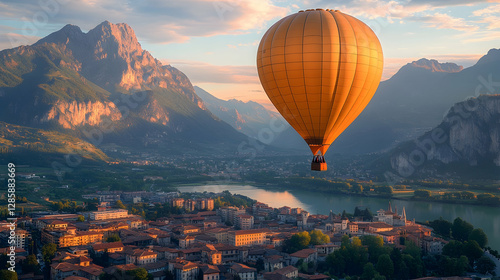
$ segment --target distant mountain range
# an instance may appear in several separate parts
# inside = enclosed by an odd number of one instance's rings
[[[483,94],[500,93],[500,49],[492,49],[473,66],[464,69],[453,63],[440,63],[435,60],[421,59],[405,65],[389,80],[381,82],[377,91],[370,103],[360,115],[331,146],[328,153],[362,154],[388,151],[399,143],[416,138],[440,123],[450,108],[456,103],[464,100],[469,97]],[[275,140],[284,143],[286,147],[293,148],[304,147],[303,139],[290,127]]]
[[[382,156],[373,167],[377,169],[388,171],[400,177],[405,178],[417,176],[426,177],[433,176],[437,174],[454,173],[453,175],[466,176],[485,179],[492,176],[496,179],[500,179],[500,95],[482,95],[456,104],[449,110],[444,119],[439,125],[414,140],[403,143]]]
[[[258,139],[260,131],[261,135],[263,129],[270,129],[276,127],[274,132],[280,133],[283,126],[289,126],[279,113],[270,111],[260,104],[253,101],[244,102],[236,99],[224,100],[217,98],[206,91],[196,86],[194,86],[196,93],[202,100],[207,109],[219,118],[229,124],[237,130],[251,137]]]
[[[197,95],[189,79],[180,71],[168,65],[164,65],[141,47],[132,29],[126,24],[114,24],[106,21],[84,34],[78,26],[68,25],[29,46],[22,46],[0,52],[0,121],[24,127],[53,131],[82,139],[97,146],[111,144],[133,148],[138,150],[154,148],[156,152],[175,153],[199,153],[228,152],[234,154],[239,144],[248,138],[212,114]]]

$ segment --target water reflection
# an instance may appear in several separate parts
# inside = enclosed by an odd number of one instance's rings
[[[277,208],[284,206],[288,206],[293,208],[298,207],[302,208],[313,214],[328,214],[331,209],[335,213],[339,213],[345,210],[351,214],[356,206],[361,206],[368,207],[375,215],[377,210],[388,208],[389,199],[351,196],[339,196],[302,190],[282,191],[273,191],[261,189],[248,185],[205,185],[201,186],[189,186],[179,187],[180,192],[221,192],[225,190],[246,196],[267,204],[272,207]],[[471,223],[476,227],[482,228],[489,237],[489,246],[496,249],[500,249],[500,211],[496,208],[477,205],[465,205],[415,201],[392,200],[393,211],[396,207],[400,214],[404,206],[408,219],[414,219],[418,221],[422,221],[438,219],[442,217],[447,220],[452,221],[458,216]]]

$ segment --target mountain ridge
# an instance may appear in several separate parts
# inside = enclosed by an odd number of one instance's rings
[[[203,143],[226,144],[214,150],[237,150],[237,144],[245,140],[245,136],[215,117],[196,94],[194,88],[186,75],[170,65],[164,65],[141,47],[132,28],[126,24],[114,24],[105,21],[84,34],[78,26],[68,25],[31,45],[0,51],[0,120],[19,125],[49,130],[53,130],[82,138],[87,130],[112,125],[113,129],[103,141],[151,149],[151,143],[170,151],[191,150],[207,150],[206,145],[199,147],[193,143]],[[187,141],[194,144],[186,146]]]

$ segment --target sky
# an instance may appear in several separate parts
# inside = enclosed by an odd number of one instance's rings
[[[143,48],[165,64],[169,64],[183,71],[194,84],[225,100],[233,98],[245,101],[252,100],[269,105],[269,101],[260,84],[256,68],[256,52],[263,34],[277,21],[287,15],[311,8],[336,9],[360,19],[372,28],[381,42],[384,54],[384,69],[383,80],[390,78],[402,65],[422,58],[435,59],[441,62],[453,62],[466,67],[471,66],[491,48],[500,48],[500,0],[312,0],[290,1],[278,0],[57,0],[0,0],[0,50],[30,44],[68,24],[78,25],[85,33],[105,20],[115,23],[126,23],[132,27]]]

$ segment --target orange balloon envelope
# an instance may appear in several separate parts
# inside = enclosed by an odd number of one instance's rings
[[[335,10],[318,9],[302,11],[288,16],[275,23],[263,36],[258,49],[257,64],[260,81],[269,98],[279,112],[307,143],[314,156],[312,170],[327,170],[323,157],[331,144],[357,117],[369,103],[379,85],[383,68],[383,57],[381,45],[373,31],[365,24],[356,18]]]

